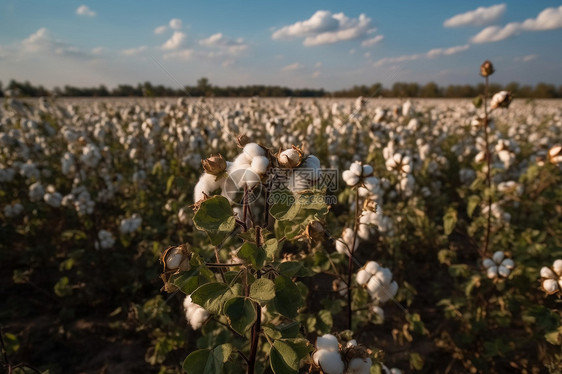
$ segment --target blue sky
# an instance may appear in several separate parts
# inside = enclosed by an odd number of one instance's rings
[[[203,75],[216,85],[272,84],[293,87],[325,88],[330,90],[380,82],[388,86],[397,81],[434,82],[445,85],[479,82],[478,65],[487,58],[493,61],[497,71],[493,78],[502,84],[515,80],[528,85],[542,81],[562,85],[562,1],[518,1],[500,2],[478,1],[286,1],[282,2],[264,1],[138,1],[0,0],[0,80],[6,83],[9,79],[26,80],[49,87],[66,85],[89,86],[103,84],[113,87],[120,83],[134,84],[146,81],[170,86],[193,84]]]

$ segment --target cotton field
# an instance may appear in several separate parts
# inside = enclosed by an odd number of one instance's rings
[[[557,372],[562,366],[562,219],[562,102],[557,100],[521,100],[502,92],[477,108],[471,100],[359,99],[231,99],[209,98],[150,99],[5,99],[0,102],[0,227],[2,300],[2,328],[9,330],[1,346],[17,360],[51,373],[95,372],[104,366],[110,372],[243,372],[278,373],[520,372],[524,373]],[[270,184],[283,173],[293,184],[275,195]]]

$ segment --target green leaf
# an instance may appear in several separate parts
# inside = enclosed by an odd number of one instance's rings
[[[227,301],[224,306],[224,313],[227,317],[230,326],[238,333],[243,336],[251,329],[252,325],[256,322],[257,314],[253,304],[248,298],[242,297],[236,297]]]
[[[333,324],[333,318],[331,312],[328,310],[320,310],[317,315],[316,322],[316,330],[319,335],[325,334],[330,332],[332,328]]]
[[[562,345],[562,327],[558,329],[558,330],[547,333],[545,336],[546,341],[554,345]]]
[[[467,209],[467,213],[469,217],[472,217],[474,211],[477,206],[479,205],[480,201],[480,197],[475,195],[473,195],[468,198]]]
[[[299,364],[300,360],[296,351],[288,344],[278,339],[273,345],[270,351],[270,362],[272,370],[276,374],[298,374]]]
[[[238,257],[243,260],[250,264],[258,270],[262,268],[264,263],[266,259],[266,252],[261,246],[259,247],[255,244],[247,242],[242,245],[237,254]]]
[[[424,361],[420,354],[416,353],[410,353],[409,357],[410,365],[411,368],[416,370],[420,370],[423,368],[424,362]]]
[[[60,297],[68,296],[72,294],[72,289],[69,285],[69,278],[65,276],[65,277],[60,278],[58,282],[55,284],[54,289],[55,294]]]
[[[468,265],[464,264],[456,264],[449,266],[449,272],[451,276],[456,277],[467,277],[470,273],[470,269]]]
[[[275,280],[275,294],[274,303],[275,307],[279,313],[289,318],[294,318],[298,315],[297,310],[302,304],[302,298],[298,287],[291,279],[283,275],[279,275]]]
[[[264,278],[260,278],[251,284],[250,288],[250,292],[249,297],[261,303],[267,302],[271,300],[275,297],[275,287],[274,282],[268,279]]]
[[[265,240],[264,246],[263,246],[268,258],[269,259],[273,261],[278,252],[281,250],[282,244],[283,243],[279,243],[277,239],[273,238],[266,241]]]
[[[295,321],[287,323],[276,326],[276,329],[282,334],[283,338],[295,338],[298,336],[300,327],[300,323],[296,321]]]
[[[303,266],[302,262],[292,261],[287,261],[279,264],[278,270],[282,274],[288,277],[296,277],[294,276],[303,277],[312,276],[316,274],[311,270]]]
[[[172,174],[167,180],[166,187],[166,195],[169,194],[170,191],[173,185],[174,179],[175,179],[175,175]]]
[[[445,235],[450,235],[454,229],[457,222],[457,212],[455,209],[449,208],[443,218]]]
[[[202,202],[198,210],[193,217],[193,221],[196,227],[200,230],[205,231],[208,235],[213,245],[218,245],[235,229],[236,221],[232,209],[227,199],[222,196],[214,196]]]
[[[279,339],[283,337],[281,332],[277,330],[275,326],[271,325],[264,325],[263,328],[264,333],[270,338],[274,340]]]
[[[186,373],[191,374],[191,373],[195,374],[199,374],[205,371],[206,364],[210,355],[211,351],[210,349],[202,349],[191,352],[184,361],[182,366]]]
[[[205,284],[196,289],[191,295],[192,301],[201,306],[209,312],[215,314],[219,314],[222,310],[224,303],[235,295],[227,284],[216,282]]]

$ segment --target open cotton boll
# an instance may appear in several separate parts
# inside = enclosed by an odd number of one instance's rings
[[[381,268],[374,276],[380,280],[382,284],[389,284],[392,278],[392,274],[390,270],[387,268]]]
[[[515,265],[513,260],[509,258],[505,258],[502,262],[501,265],[505,267],[510,270],[514,268]]]
[[[349,170],[354,174],[359,177],[361,177],[363,172],[363,168],[360,162],[358,161],[355,162],[350,165],[350,166]]]
[[[249,143],[244,146],[243,150],[243,154],[245,154],[250,160],[258,156],[265,156],[265,150],[260,146],[256,143]]]
[[[504,258],[504,252],[502,251],[497,251],[493,254],[492,258],[496,264],[500,264]]]
[[[362,175],[364,176],[368,176],[372,174],[373,172],[373,167],[370,165],[362,165]]]
[[[193,311],[190,317],[189,322],[193,329],[196,330],[200,328],[207,319],[209,317],[209,313],[204,309],[201,306]]]
[[[380,267],[380,266],[377,262],[373,261],[370,261],[366,263],[365,268],[366,271],[373,275],[379,271]]]
[[[316,348],[319,350],[326,350],[332,352],[337,352],[339,348],[339,343],[337,339],[334,335],[330,334],[324,334],[324,335],[317,338],[316,343]]]
[[[220,188],[222,181],[221,179],[217,180],[217,176],[205,173],[201,175],[201,176],[198,182],[194,188],[194,201],[196,202],[204,198],[204,194],[210,196],[212,192]]]
[[[492,260],[488,258],[485,258],[483,261],[483,267],[487,269],[493,266],[495,266],[495,262]]]
[[[256,173],[261,175],[265,174],[269,165],[269,160],[264,156],[257,156],[252,159],[251,165],[251,169]]]
[[[347,348],[352,347],[358,346],[357,345],[357,341],[355,339],[351,339],[353,340],[348,341],[346,345]]]
[[[300,167],[303,168],[316,169],[320,169],[321,165],[320,166],[320,161],[317,157],[313,155],[309,155],[303,162]]]
[[[346,374],[368,374],[370,373],[370,369],[372,365],[372,361],[369,357],[364,359],[359,357],[355,357],[357,358],[354,358],[349,362]]]
[[[508,277],[510,273],[510,270],[506,267],[504,265],[500,265],[498,268],[498,273],[503,277]]]
[[[378,291],[378,298],[379,298],[381,302],[385,302],[392,298],[396,295],[398,289],[398,285],[395,280],[389,285],[381,287]]]
[[[315,360],[318,364],[317,365],[321,367],[322,371],[326,374],[343,374],[345,366],[342,360],[339,352],[332,352],[325,350],[319,350],[313,355],[316,356]]]
[[[543,281],[542,286],[546,292],[550,294],[554,293],[558,291],[560,286],[556,280],[552,279],[547,279]]]
[[[486,273],[487,273],[488,278],[492,279],[497,277],[498,275],[498,267],[494,265],[488,268]]]
[[[342,173],[342,177],[348,186],[354,186],[358,184],[360,179],[361,178],[350,170],[346,170]]]
[[[232,163],[231,167],[228,169],[233,168],[237,169],[242,168],[247,168],[251,167],[251,163],[253,158],[248,156],[246,153],[241,153],[236,157]]]

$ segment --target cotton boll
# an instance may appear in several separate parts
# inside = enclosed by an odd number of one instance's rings
[[[198,307],[200,308],[195,309],[191,316],[190,323],[190,324],[194,330],[196,330],[200,328],[207,319],[209,317],[209,313],[204,309],[202,307]]]
[[[261,156],[265,156],[265,151],[262,147],[255,143],[249,143],[244,146],[243,152],[251,161],[254,157]]]
[[[361,177],[363,172],[363,170],[362,166],[360,162],[356,161],[357,162],[352,163],[349,169],[352,173],[359,177]]]
[[[396,295],[398,289],[398,285],[394,280],[390,285],[381,287],[378,291],[378,298],[379,298],[381,302],[385,302],[392,298]]]
[[[320,161],[317,157],[313,155],[309,155],[303,162],[300,167],[303,168],[315,169],[314,170],[320,169],[321,165],[320,166]]]
[[[540,271],[540,276],[543,278],[550,278],[554,279],[558,277],[556,275],[550,268],[546,267],[542,267]]]
[[[325,334],[325,335],[318,337],[316,341],[316,348],[319,350],[326,350],[332,352],[337,352],[339,348],[339,344],[337,339],[334,335],[330,334]]]
[[[375,314],[379,316],[383,321],[384,319],[384,311],[380,306],[376,305],[375,305],[371,307],[371,311]]]
[[[358,184],[360,179],[360,177],[358,176],[350,170],[346,170],[342,173],[342,177],[348,186],[354,186]]]
[[[352,347],[358,346],[357,345],[357,341],[355,339],[351,339],[353,340],[348,341],[346,345],[347,348]]]
[[[373,167],[370,165],[362,165],[362,175],[364,176],[368,176],[372,174],[373,172]]]
[[[492,258],[496,264],[500,264],[504,258],[504,256],[505,256],[503,251],[497,251],[493,254]]]
[[[392,274],[390,270],[387,268],[381,268],[374,276],[380,280],[382,284],[389,284],[392,278]]]
[[[370,294],[376,294],[381,286],[381,283],[379,279],[374,277],[371,277],[367,283],[367,289]]]
[[[359,271],[356,276],[356,280],[359,285],[363,285],[368,282],[371,277],[371,274],[367,271],[364,269],[363,269]]]
[[[257,156],[252,159],[251,165],[251,169],[256,173],[260,175],[264,175],[266,172],[269,164],[269,160],[264,156]]]
[[[259,175],[255,173],[252,169],[246,169],[243,175],[242,181],[247,185],[247,187],[251,189],[257,185],[261,182],[260,177]]]
[[[373,261],[368,261],[365,266],[365,270],[369,273],[373,275],[377,273],[379,271],[380,267],[380,266],[377,262]]]
[[[359,357],[355,357],[357,358],[353,358],[349,363],[348,366],[346,373],[349,374],[368,374],[370,373],[370,369],[372,365],[372,361],[369,357],[364,359]]]
[[[496,265],[489,267],[487,270],[487,274],[488,278],[492,279],[497,277],[498,275],[498,269]]]

